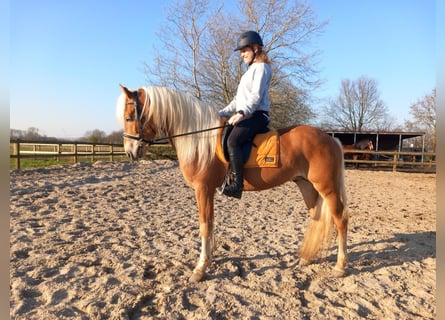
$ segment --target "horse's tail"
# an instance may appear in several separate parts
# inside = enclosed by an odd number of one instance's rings
[[[341,142],[338,138],[334,138],[334,139],[337,143],[338,144],[341,155],[339,163],[339,171],[340,175],[339,184],[338,189],[339,187],[341,201],[343,206],[343,213],[342,213],[344,218],[347,218],[347,209],[346,211],[347,205],[347,200],[345,182],[345,172],[344,153],[343,146]]]
[[[316,257],[320,251],[327,252],[331,245],[334,226],[333,220],[327,203],[319,193],[316,204],[311,214],[311,218],[308,226],[302,246],[301,246],[299,254],[304,261],[308,263]],[[344,175],[345,171],[343,152],[341,142],[335,138],[341,153],[341,157],[337,165],[338,174],[337,189],[338,196],[341,203],[342,211],[342,220],[348,220],[346,192]]]
[[[319,195],[312,215],[304,237],[303,243],[300,249],[299,254],[304,261],[308,263],[316,257],[320,251],[326,251],[330,247],[333,233],[333,220],[329,213],[326,202],[323,198]]]

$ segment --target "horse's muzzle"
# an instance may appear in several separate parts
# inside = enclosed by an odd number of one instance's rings
[[[125,145],[125,153],[132,161],[136,161],[142,157],[143,157],[145,148],[144,149],[144,144],[140,142],[127,142]]]
[[[134,161],[135,159],[136,161],[136,157],[132,154],[134,153],[128,152],[126,152],[127,157],[131,159],[130,160]]]

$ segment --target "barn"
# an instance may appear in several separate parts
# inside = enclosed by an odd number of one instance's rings
[[[373,143],[375,151],[402,151],[402,149],[409,148],[411,144],[408,140],[417,137],[422,137],[422,148],[424,151],[424,146],[425,132],[387,132],[365,131],[358,132],[346,131],[324,131],[334,137],[338,138],[342,143],[344,145],[352,145],[364,140],[368,140],[371,139]]]

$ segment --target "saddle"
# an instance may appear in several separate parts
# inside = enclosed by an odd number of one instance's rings
[[[266,132],[257,134],[253,139],[245,143],[242,147],[244,162],[244,168],[253,168],[260,167],[275,168],[279,166],[279,138],[277,130],[270,130]],[[229,161],[227,142],[228,137],[233,127],[226,127],[223,132],[219,134],[217,141],[216,152],[217,157],[224,163],[228,163]]]

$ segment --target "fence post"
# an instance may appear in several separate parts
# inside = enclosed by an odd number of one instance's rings
[[[14,154],[16,155],[16,159],[15,161],[16,163],[16,167],[19,171],[20,169],[20,142],[18,139],[14,144]]]
[[[73,147],[74,155],[74,163],[75,165],[78,161],[78,156],[77,158],[78,153],[77,148],[77,143],[74,143]]]
[[[57,154],[56,159],[60,165],[61,162],[61,158],[60,156],[62,152],[62,144],[59,143],[57,146]]]
[[[111,151],[110,159],[112,163],[114,160],[114,147],[111,143],[110,148],[110,153]]]
[[[398,153],[395,153],[393,159],[393,172],[397,171],[396,170],[397,165]]]

